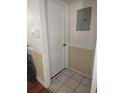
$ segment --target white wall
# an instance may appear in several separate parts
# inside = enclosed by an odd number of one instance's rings
[[[70,46],[79,48],[94,49],[95,45],[96,37],[96,15],[97,17],[96,12],[96,0],[80,0],[80,1],[73,3],[70,4],[69,9],[69,22],[70,38]],[[92,11],[91,18],[92,16],[91,21],[91,26],[90,31],[76,31],[76,21],[77,17],[76,19],[77,13],[77,9],[86,8],[84,7],[88,7],[90,6],[92,7]]]
[[[97,54],[95,52],[95,57],[94,64],[93,73],[92,84],[91,89],[91,93],[96,93],[97,83],[97,57],[96,59]]]
[[[27,2],[28,6],[27,4],[27,16],[28,14],[27,19],[27,38],[28,44],[32,47],[34,51],[40,54],[41,54],[42,49],[41,34],[41,28],[40,13],[39,0],[27,0],[28,4]],[[33,35],[32,35],[31,31],[32,33],[32,29],[38,29],[38,31],[39,37],[37,38]]]

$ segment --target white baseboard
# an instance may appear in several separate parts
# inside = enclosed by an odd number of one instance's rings
[[[37,79],[39,82],[40,83],[46,88],[48,88],[43,80],[38,76],[37,75]]]
[[[92,77],[88,75],[78,71],[78,70],[75,69],[71,67],[68,68],[70,69],[86,77],[92,79]]]

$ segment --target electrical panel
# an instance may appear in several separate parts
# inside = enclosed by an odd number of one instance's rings
[[[92,7],[88,7],[86,8],[85,8],[77,10],[77,20],[76,31],[89,31],[90,30],[91,18]]]

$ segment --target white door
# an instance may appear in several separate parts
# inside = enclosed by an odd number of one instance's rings
[[[65,62],[64,60],[65,56],[64,58],[65,52],[65,47],[63,46],[64,42],[64,7],[60,5],[53,2],[48,2],[47,8],[48,26],[48,35],[49,45],[50,61],[50,71],[51,77],[55,76],[56,74],[65,68]]]

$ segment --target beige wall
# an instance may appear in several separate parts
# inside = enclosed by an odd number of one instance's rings
[[[70,47],[69,52],[69,65],[70,67],[75,69],[78,70],[78,71],[90,76],[92,75],[92,69],[91,71],[92,67],[93,54],[93,50],[89,49],[80,48]]]
[[[42,59],[42,55],[35,52],[30,53],[32,54],[32,56],[36,70],[37,74],[37,77],[43,80],[44,80],[43,66]]]
[[[70,2],[69,9],[69,29],[70,35],[69,33],[70,41],[69,58],[69,66],[77,70],[82,73],[86,74],[90,76],[92,76],[93,66],[93,64],[94,60],[93,62],[94,53],[96,42],[96,33],[97,35],[96,28],[97,23],[96,25],[97,19],[96,21],[97,16],[96,11],[97,13],[96,1],[98,0],[78,0],[77,2],[71,3]],[[91,24],[90,31],[76,31],[76,24],[77,10],[83,8],[88,7],[91,6],[92,8],[91,20]]]

